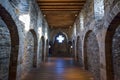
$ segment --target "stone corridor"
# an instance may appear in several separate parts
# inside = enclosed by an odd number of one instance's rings
[[[93,77],[90,73],[85,70],[81,69],[79,65],[76,64],[72,58],[63,58],[51,57],[53,58],[48,58],[48,61],[46,62],[41,63],[41,64],[38,69],[34,69],[29,72],[22,80],[94,80]]]
[[[120,0],[0,0],[0,80],[120,80]]]

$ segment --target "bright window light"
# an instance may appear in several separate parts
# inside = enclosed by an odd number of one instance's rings
[[[42,27],[39,27],[38,30],[39,35],[41,38],[42,34]]]
[[[28,14],[24,14],[19,16],[19,20],[25,24],[25,30],[28,31],[29,31],[30,27],[30,15]]]
[[[70,47],[73,48],[73,46]]]
[[[94,9],[95,15],[95,19],[98,20],[102,19],[104,15],[104,0],[94,0]]]
[[[61,43],[64,41],[64,37],[61,35],[60,34],[57,38],[58,42]]]
[[[46,31],[45,34],[45,38],[48,39],[48,36]]]

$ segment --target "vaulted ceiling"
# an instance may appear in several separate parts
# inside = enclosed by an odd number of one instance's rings
[[[50,27],[55,28],[68,28],[72,26],[78,14],[84,5],[85,4],[85,0],[37,0],[37,2],[40,7],[40,8],[42,11],[44,15],[47,20],[48,23]]]

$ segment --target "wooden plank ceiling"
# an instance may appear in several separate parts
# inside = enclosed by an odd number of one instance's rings
[[[85,4],[85,0],[37,0],[37,2],[40,7],[40,8],[42,11],[44,15],[47,20],[48,23],[50,27],[55,28],[68,28],[72,26],[78,14],[84,5]]]

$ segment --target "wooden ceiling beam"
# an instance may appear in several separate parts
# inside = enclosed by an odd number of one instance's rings
[[[84,0],[82,1],[62,1],[58,0],[60,1],[37,1],[37,3],[85,3],[85,1]]]
[[[38,3],[39,6],[83,6],[85,4],[83,3],[54,3],[56,4],[52,3]]]
[[[46,7],[41,6],[40,9],[81,9],[83,7],[81,6],[72,6],[74,7],[66,6],[44,6]]]
[[[40,9],[43,11],[80,11],[82,9]]]

